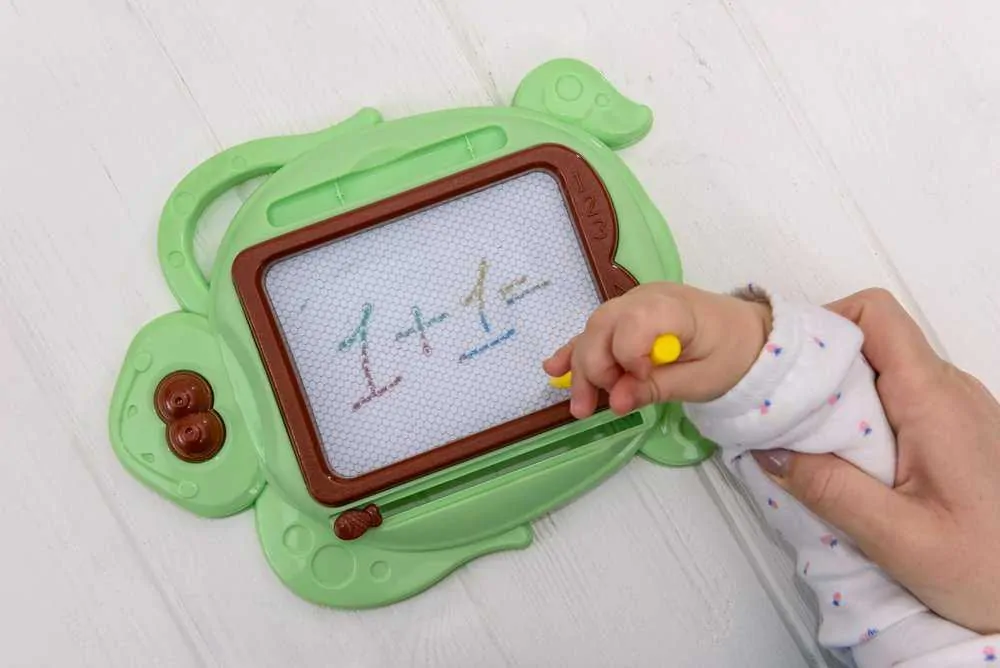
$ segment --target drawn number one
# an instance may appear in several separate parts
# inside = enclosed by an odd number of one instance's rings
[[[349,337],[340,342],[338,348],[339,352],[346,352],[353,348],[356,344],[360,344],[361,354],[361,366],[367,387],[368,393],[353,404],[352,409],[356,411],[373,400],[383,395],[400,383],[401,376],[394,377],[389,383],[380,387],[376,385],[371,369],[368,338],[368,329],[374,310],[372,304],[367,303],[363,305],[361,321],[359,325]]]

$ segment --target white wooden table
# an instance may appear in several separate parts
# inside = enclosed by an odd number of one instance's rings
[[[822,302],[869,285],[885,285],[901,296],[951,358],[1000,390],[998,269],[1000,262],[1000,5],[989,0],[925,2],[846,0],[593,1],[471,0],[4,0],[0,5],[0,424],[5,463],[0,472],[0,666],[799,666],[822,661],[811,636],[813,622],[782,559],[711,463],[696,470],[666,470],[638,460],[593,493],[539,522],[533,548],[478,560],[416,599],[385,609],[355,614],[312,607],[286,591],[264,563],[248,513],[221,522],[196,519],[161,500],[126,474],[109,448],[105,418],[112,384],[131,336],[153,316],[175,309],[155,261],[155,222],[165,198],[179,177],[213,152],[251,138],[317,129],[371,104],[391,119],[435,108],[509,103],[518,80],[533,66],[556,55],[577,56],[601,68],[624,93],[652,106],[658,118],[650,138],[624,154],[670,222],[693,284],[721,290],[751,279],[786,293]],[[205,260],[246,190],[223,199],[201,241]]]

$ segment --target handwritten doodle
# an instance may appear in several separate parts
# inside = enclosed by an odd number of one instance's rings
[[[485,334],[489,335],[493,334],[493,329],[488,316],[486,308],[485,288],[489,269],[489,263],[485,257],[479,263],[476,282],[471,292],[461,300],[462,305],[468,307],[476,306],[481,328]],[[459,358],[459,362],[464,362],[481,354],[512,338],[516,333],[514,328],[508,328],[488,341],[462,354]]]
[[[441,313],[429,319],[425,320],[423,314],[418,306],[413,306],[411,310],[414,321],[414,325],[396,334],[395,338],[398,343],[414,335],[419,335],[419,339],[422,353],[426,356],[430,356],[432,352],[432,348],[427,337],[427,329],[444,321],[449,317],[449,313]]]
[[[490,265],[486,258],[481,259],[478,267],[476,284],[472,290],[462,301],[462,306],[472,306],[474,303],[481,312],[485,310],[485,284]]]
[[[525,288],[520,287],[528,283],[528,276],[521,276],[516,279],[506,284],[499,290],[499,294],[502,300],[509,306],[513,305],[522,299],[534,293],[551,285],[551,281],[545,280]]]
[[[387,384],[379,386],[375,383],[371,369],[368,336],[368,331],[374,309],[372,303],[365,303],[362,308],[361,322],[351,335],[339,343],[338,350],[342,352],[347,352],[356,345],[360,345],[361,366],[367,387],[368,393],[352,404],[352,410],[357,411],[365,405],[375,399],[382,396],[400,383],[402,379],[398,374]]]
[[[514,336],[516,330],[512,329],[507,329],[503,334],[483,345],[463,353],[460,357],[458,361],[463,362],[473,358],[487,351],[504,342]]]
[[[461,354],[457,360],[461,363],[473,359],[513,338],[516,333],[515,328],[510,327],[495,331],[489,312],[487,285],[491,266],[487,259],[483,257],[478,264],[475,283],[469,293],[460,300],[462,306],[475,308],[480,329],[487,336],[486,340]],[[354,410],[358,410],[367,403],[383,395],[396,386],[402,379],[396,375],[389,383],[379,386],[375,381],[372,373],[368,335],[374,309],[372,303],[365,303],[362,309],[361,322],[352,334],[338,345],[339,350],[344,353],[356,346],[360,347],[362,373],[369,392],[353,404]],[[430,356],[433,351],[428,335],[431,328],[451,319],[451,313],[443,312],[428,318],[418,306],[414,305],[411,310],[413,324],[395,334],[395,342],[402,342],[413,337],[417,338],[423,355]],[[522,275],[502,285],[496,293],[502,303],[511,306],[528,296],[551,285],[550,279],[532,283],[527,276]]]
[[[499,293],[500,297],[505,301],[510,297],[510,295],[527,282],[527,276],[522,275],[510,282],[500,288]]]

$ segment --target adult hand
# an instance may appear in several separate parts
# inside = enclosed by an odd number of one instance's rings
[[[903,307],[885,290],[867,290],[830,305],[830,309],[855,322],[865,334],[863,353],[878,374],[877,389],[899,445],[895,487],[891,489],[835,455],[810,455],[776,451],[753,453],[759,464],[784,488],[812,511],[853,538],[868,557],[939,615],[980,633],[1000,633],[1000,404],[978,380],[939,358]]]

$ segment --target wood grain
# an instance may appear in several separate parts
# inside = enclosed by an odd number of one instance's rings
[[[748,40],[763,61],[778,64],[772,78],[785,99],[786,111],[801,125],[829,179],[841,193],[852,224],[868,237],[879,261],[895,271],[913,299],[914,312],[935,335],[937,344],[953,361],[981,378],[996,393],[1000,392],[1000,349],[995,340],[1000,327],[1000,298],[996,287],[1000,257],[1000,191],[996,186],[1000,156],[1000,43],[1000,8],[994,3],[959,0],[945,13],[917,3],[816,2],[789,14],[780,1],[733,4],[734,20],[747,25]]]
[[[324,610],[301,602],[283,588],[264,564],[249,514],[221,521],[199,521],[151,495],[120,468],[107,441],[105,419],[110,390],[127,344],[144,321],[175,308],[155,265],[155,222],[172,185],[198,162],[224,147],[255,137],[318,129],[370,104],[391,118],[444,107],[508,103],[523,73],[549,56],[583,57],[658,115],[651,137],[623,154],[669,220],[692,283],[719,290],[750,280],[821,302],[869,285],[893,287],[955,360],[1000,388],[1000,354],[990,340],[1000,321],[995,289],[997,189],[990,187],[998,157],[997,10],[984,0],[918,11],[903,3],[694,2],[671,0],[642,8],[625,0],[351,2],[200,0],[10,0],[0,5],[0,232],[0,367],[4,371],[0,423],[10,462],[0,472],[0,523],[11,537],[0,554],[0,612],[5,620],[4,665],[192,665],[501,666],[820,665],[825,660],[812,639],[814,619],[790,575],[791,568],[717,467],[669,471],[638,460],[594,492],[539,522],[532,549],[477,560],[420,597],[388,609],[359,613]],[[249,187],[222,198],[199,240],[203,263]]]

